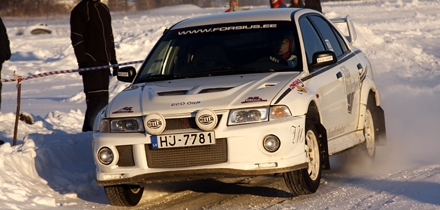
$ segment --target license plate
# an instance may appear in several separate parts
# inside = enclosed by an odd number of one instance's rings
[[[175,134],[167,135],[151,136],[152,148],[154,149],[169,148],[182,147],[195,146],[208,145],[215,144],[215,139],[214,132],[202,132],[198,133],[193,133]]]

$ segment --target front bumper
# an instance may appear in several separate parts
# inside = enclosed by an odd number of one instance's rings
[[[249,176],[255,176],[260,175],[281,173],[307,168],[308,163],[304,163],[295,166],[283,168],[279,168],[260,170],[247,170],[225,169],[197,169],[193,170],[173,171],[160,172],[156,173],[142,174],[132,177],[109,180],[97,181],[97,184],[101,186],[107,186],[123,184],[148,184],[164,182],[187,181],[200,179],[232,177]],[[120,175],[123,177],[123,174]]]
[[[307,168],[307,161],[304,138],[305,128],[305,116],[298,116],[284,119],[246,125],[226,126],[226,122],[220,122],[218,127],[214,130],[216,138],[217,145],[185,147],[153,150],[151,146],[150,134],[141,133],[94,133],[93,149],[95,162],[97,169],[97,184],[104,186],[122,184],[147,184],[157,182],[179,181],[203,178],[213,178],[237,176],[248,176],[278,173]],[[262,141],[268,135],[276,135],[281,141],[281,145],[278,151],[272,153],[265,150]],[[109,147],[114,152],[114,161],[109,165],[103,165],[97,159],[97,153],[101,147]]]

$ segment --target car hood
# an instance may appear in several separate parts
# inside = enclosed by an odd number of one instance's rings
[[[192,113],[197,110],[205,109],[218,110],[232,109],[248,107],[265,106],[270,105],[273,99],[288,82],[298,75],[298,72],[280,72],[276,73],[267,73],[251,74],[190,78],[171,80],[135,84],[118,94],[109,104],[107,108],[107,117],[118,117],[141,116],[153,113],[159,113],[163,115],[168,115],[180,113]]]

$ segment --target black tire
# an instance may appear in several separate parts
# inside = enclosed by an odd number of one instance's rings
[[[315,193],[318,188],[320,184],[322,168],[322,159],[323,161],[321,145],[318,136],[319,136],[317,131],[315,125],[311,123],[306,123],[305,143],[307,147],[306,153],[308,160],[308,167],[305,169],[297,170],[284,173],[283,174],[285,182],[290,191],[295,195],[303,195]]]
[[[112,186],[105,186],[104,188],[106,195],[109,200],[111,205],[120,206],[124,206],[128,207],[131,206],[136,206],[139,202],[142,197],[144,189],[144,188],[137,185],[116,185]]]

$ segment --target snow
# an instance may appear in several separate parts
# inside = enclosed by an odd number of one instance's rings
[[[169,203],[165,208],[266,209],[440,209],[440,145],[439,136],[440,114],[438,107],[440,103],[440,28],[440,0],[366,0],[350,2],[323,2],[323,12],[329,18],[350,16],[354,22],[359,38],[354,44],[366,53],[374,68],[375,80],[381,92],[381,101],[386,115],[388,146],[378,148],[375,166],[370,170],[346,167],[338,154],[331,159],[332,170],[324,171],[321,186],[315,194],[291,198],[281,177],[261,177],[236,180],[207,181],[147,186],[144,196],[139,205],[148,208],[160,208]],[[81,77],[75,72],[29,79],[22,82],[21,101],[21,111],[33,117],[35,124],[29,124],[19,121],[16,146],[12,146],[17,102],[16,82],[3,82],[2,99],[0,118],[0,139],[7,142],[0,146],[0,209],[92,209],[97,208],[118,209],[109,205],[102,187],[96,186],[94,165],[91,150],[92,132],[81,132],[85,108]],[[13,79],[13,73],[25,77],[41,73],[78,68],[70,41],[69,16],[55,18],[24,19],[3,17],[11,41],[12,59],[3,64],[2,79]],[[193,5],[181,5],[142,12],[113,14],[113,27],[119,63],[144,59],[160,36],[164,29],[185,18],[223,12],[225,8],[200,8]],[[26,30],[26,26],[32,26],[41,22],[47,23],[52,31],[51,35],[16,35]],[[110,98],[112,98],[127,85],[111,77]],[[268,7],[256,7],[250,9],[268,9]],[[217,200],[214,205],[209,200]]]

